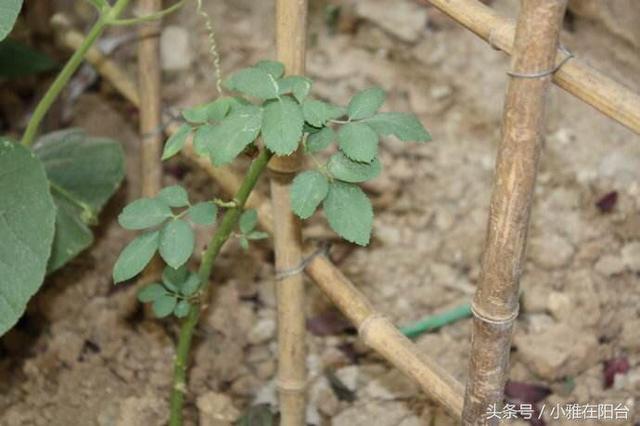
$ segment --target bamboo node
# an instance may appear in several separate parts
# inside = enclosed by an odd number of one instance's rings
[[[315,251],[308,256],[303,258],[300,263],[296,266],[288,269],[282,270],[276,270],[275,279],[279,281],[292,276],[302,273],[311,262],[318,256],[327,256],[329,253],[331,245],[330,242],[323,242]]]
[[[574,57],[573,53],[567,49],[563,46],[560,46],[559,49],[560,50],[567,55],[567,56],[551,69],[544,71],[537,72],[533,73],[519,73],[511,71],[507,71],[507,75],[511,77],[518,78],[534,79],[541,78],[551,75],[555,74],[564,64]]]
[[[368,340],[368,333],[371,326],[375,321],[380,320],[386,320],[385,316],[379,313],[375,313],[365,318],[361,323],[358,328],[358,333],[366,344]]]
[[[279,378],[276,382],[277,387],[280,391],[284,392],[288,392],[297,393],[303,391],[307,388],[307,384],[305,381],[289,380]]]
[[[483,322],[495,325],[508,325],[512,323],[516,319],[519,314],[519,304],[517,304],[514,310],[508,317],[504,318],[493,318],[485,313],[476,305],[475,301],[472,301],[471,306],[471,311],[474,317],[478,319]]]

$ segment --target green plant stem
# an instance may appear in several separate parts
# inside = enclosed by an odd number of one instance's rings
[[[426,317],[416,322],[400,328],[400,331],[409,338],[414,338],[425,332],[434,330],[457,321],[464,318],[470,317],[472,313],[470,304],[466,303],[444,312]]]
[[[228,209],[203,255],[198,274],[200,278],[200,290],[206,289],[214,263],[221,249],[232,233],[242,213],[245,204],[258,179],[264,170],[272,154],[264,149],[251,165],[240,187],[234,197],[235,207]],[[186,372],[188,355],[190,351],[193,334],[200,315],[200,307],[192,306],[187,316],[183,321],[180,330],[174,367],[174,382],[170,402],[170,426],[182,426],[182,412],[186,390]]]
[[[85,38],[79,49],[74,52],[36,107],[24,133],[22,139],[22,143],[26,146],[30,146],[33,142],[44,117],[60,93],[83,61],[87,52],[94,43],[103,32],[105,28],[113,20],[115,20],[128,4],[130,0],[117,0],[113,6],[102,10],[98,19]]]
[[[119,19],[114,20],[110,22],[111,25],[120,26],[125,26],[148,22],[160,19],[165,16],[172,13],[182,7],[186,0],[180,0],[180,1],[167,8],[154,13],[148,15],[135,18]]]

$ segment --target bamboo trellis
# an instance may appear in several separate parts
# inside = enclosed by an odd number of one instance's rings
[[[428,357],[420,353],[412,342],[400,333],[392,324],[376,311],[363,294],[325,256],[317,256],[307,265],[306,272],[348,318],[356,325],[363,340],[392,364],[411,377],[420,385],[425,394],[446,408],[455,419],[462,420],[464,387]],[[573,57],[552,75],[553,82],[557,85],[640,135],[640,96]],[[495,47],[512,54],[516,32],[514,24],[477,0],[427,0],[433,5]],[[117,66],[94,48],[89,52],[87,59],[135,106],[140,106],[140,97],[131,81]],[[196,156],[192,149],[187,148],[183,154],[201,166],[229,193],[235,192],[241,180],[230,168],[215,168],[207,161]],[[267,200],[258,193],[254,193],[247,205],[258,209],[261,226],[268,232],[273,232],[274,226],[272,210]],[[67,26],[62,31],[62,42],[71,49],[76,49],[83,37],[75,30]],[[556,53],[555,64],[565,63],[566,52],[561,50]],[[560,4],[565,0],[522,0],[531,4],[554,2]],[[483,418],[468,418],[464,424],[485,424]],[[178,124],[167,125],[167,133],[172,134],[177,130]],[[488,399],[495,401],[499,396],[494,394]],[[313,248],[306,247],[307,254]],[[473,385],[483,387],[482,382]],[[494,212],[499,216],[502,212]]]

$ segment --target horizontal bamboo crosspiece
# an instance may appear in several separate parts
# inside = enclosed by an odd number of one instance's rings
[[[566,62],[553,76],[553,82],[560,87],[636,133],[640,135],[640,96],[624,86],[589,66],[581,62],[575,57]],[[421,0],[425,3],[429,3],[484,40],[494,47],[509,54],[513,52],[515,25],[511,20],[501,16],[489,7],[477,0]],[[555,62],[559,64],[566,59],[568,53],[560,48],[557,52]]]

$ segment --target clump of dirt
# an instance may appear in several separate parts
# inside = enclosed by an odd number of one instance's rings
[[[381,311],[401,325],[469,300],[478,281],[483,246],[508,59],[429,7],[422,22],[412,15],[400,35],[374,7],[389,7],[374,1],[365,8],[341,3],[338,21],[326,21],[325,2],[317,2],[312,9],[309,33],[308,70],[317,96],[342,104],[356,91],[376,83],[388,91],[388,110],[415,111],[433,134],[434,143],[412,145],[384,139],[381,152],[384,174],[366,188],[377,202],[374,241],[370,248],[353,250],[337,245],[340,266]],[[628,424],[640,421],[635,405],[640,395],[640,337],[638,333],[640,254],[640,138],[555,87],[550,93],[549,119],[530,232],[530,245],[522,282],[523,294],[513,347],[511,380],[549,386],[548,404],[620,402],[630,409]],[[126,145],[129,158],[129,181],[104,214],[95,246],[48,280],[19,325],[2,340],[0,418],[5,425],[159,425],[166,421],[176,330],[176,322],[148,319],[135,299],[135,285],[113,286],[110,276],[115,257],[132,235],[120,229],[113,219],[127,198],[136,197],[136,127],[122,101],[87,92],[75,106],[75,124],[86,127],[91,134],[116,137]],[[229,424],[252,404],[276,404],[275,296],[269,244],[262,244],[248,256],[233,242],[225,248],[213,282],[217,293],[199,327],[189,375],[187,424]],[[408,380],[361,344],[347,327],[339,327],[334,336],[308,334],[309,398],[308,423],[320,425],[367,425],[373,417],[378,425],[455,424]],[[242,0],[205,3],[216,24],[224,71],[274,56],[272,3]],[[626,42],[585,20],[576,18],[562,40],[576,55],[638,91],[640,62]],[[206,34],[188,31],[188,57],[166,60],[164,99],[167,106],[191,105],[215,95]],[[416,340],[417,346],[463,382],[469,353],[469,320],[464,320]],[[204,198],[218,189],[198,167],[179,159],[167,164],[167,185],[182,175],[187,186]],[[189,6],[167,20],[173,31],[202,27],[199,18]],[[308,315],[312,318],[326,312],[331,303],[309,282]],[[307,231],[311,238],[331,238],[323,218],[314,218]],[[627,367],[604,374],[605,363],[623,358]],[[492,5],[513,16],[512,2],[501,0]],[[121,61],[133,61],[133,50],[126,48],[118,54]],[[416,4],[408,0],[396,12],[415,10]],[[551,420],[551,424],[568,424],[569,420]],[[325,373],[330,370],[342,386]]]

